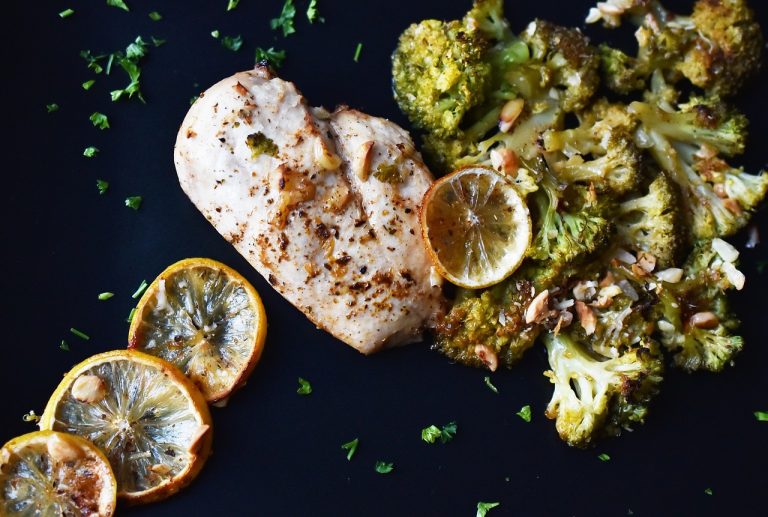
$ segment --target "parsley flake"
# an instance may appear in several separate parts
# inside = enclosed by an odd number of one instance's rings
[[[84,340],[90,340],[90,336],[81,331],[74,327],[69,329],[72,334]]]
[[[210,33],[213,38],[219,38],[220,36],[220,31],[218,30],[214,30]]]
[[[39,421],[41,417],[40,416],[36,414],[34,410],[30,410],[27,414],[24,414],[22,418],[24,422],[39,422]]]
[[[360,57],[363,45],[360,41],[359,43],[357,43],[353,59],[356,62],[358,62]]]
[[[441,443],[445,444],[446,443],[453,439],[457,431],[457,426],[456,422],[451,422],[439,428],[435,424],[423,429],[421,434],[422,440],[430,444],[434,443],[439,439]]]
[[[126,320],[127,323],[131,323],[134,316],[137,310],[135,307],[133,308],[132,308]]]
[[[241,0],[229,0],[228,2],[227,9],[225,10],[229,11],[234,10],[238,5],[240,1]]]
[[[276,69],[281,67],[286,57],[286,52],[283,50],[278,51],[271,47],[265,50],[261,48],[257,48],[255,54],[255,60],[257,63],[261,63],[265,62]]]
[[[499,392],[497,388],[491,381],[490,376],[485,376],[484,378],[484,382],[487,387],[492,391],[497,394],[499,393]]]
[[[106,115],[99,112],[93,112],[89,118],[93,125],[98,128],[102,130],[110,128],[110,124]]]
[[[159,47],[167,42],[165,41],[167,40],[163,39],[157,38],[153,36],[150,37],[150,38],[155,48]]]
[[[526,405],[521,408],[519,412],[516,413],[520,418],[526,422],[531,422],[531,420],[532,414],[530,405]]]
[[[69,345],[66,341],[62,339],[60,343],[59,348],[64,351],[70,351],[70,349]]]
[[[83,156],[90,158],[94,157],[99,151],[99,149],[95,147],[92,146],[86,147],[83,152]]]
[[[296,10],[293,0],[286,0],[283,6],[280,16],[271,20],[270,21],[270,26],[272,30],[282,29],[283,36],[285,37],[296,32],[294,25],[294,21]]]
[[[307,8],[306,13],[307,18],[311,24],[317,21],[322,23],[326,22],[324,18],[319,16],[317,5],[317,0],[311,0]]]
[[[111,299],[114,295],[114,293],[110,292],[103,292],[98,295],[98,300],[103,301],[105,301]]]
[[[227,49],[236,52],[242,47],[243,41],[241,34],[234,37],[230,36],[225,36],[221,38],[221,45]]]
[[[96,186],[98,191],[100,195],[102,195],[106,193],[109,187],[109,182],[105,181],[107,180],[98,179],[96,181]]]
[[[301,395],[308,395],[312,393],[312,387],[309,381],[308,381],[300,377],[298,379],[299,386],[296,392]]]
[[[611,459],[609,455],[605,453],[602,453],[598,455],[598,459],[599,459],[604,462],[610,461],[610,459]]]
[[[58,16],[63,19],[69,17],[75,13],[74,9],[68,8],[58,13]]]
[[[131,296],[134,299],[138,298],[147,288],[149,284],[145,281],[147,280],[142,280],[142,281],[136,290]]]
[[[127,96],[129,99],[135,96],[142,102],[146,102],[140,90],[140,82],[141,70],[139,66],[139,61],[147,55],[147,51],[148,45],[140,35],[135,40],[126,47],[125,53],[119,51],[110,54],[106,67],[106,74],[110,73],[113,62],[117,62],[129,77],[130,82],[125,88],[111,91],[110,95],[113,102],[121,99]],[[154,45],[159,46],[163,41],[152,38]]]
[[[103,70],[103,69],[99,62],[105,58],[105,55],[100,55],[94,56],[90,50],[82,50],[79,54],[87,63],[87,68],[97,74],[100,74]]]
[[[754,415],[758,421],[764,422],[768,422],[768,412],[762,411],[758,411],[754,412]]]
[[[125,2],[124,0],[106,0],[107,5],[110,6],[114,7],[119,8],[127,12],[129,12],[129,8]]]
[[[441,435],[440,429],[434,425],[429,426],[429,427],[422,429],[421,436],[422,440],[428,443],[434,443]]]
[[[82,88],[87,91],[91,89],[91,88],[95,82],[95,81],[93,78],[82,83]]]
[[[58,104],[56,103],[52,103],[46,105],[47,112],[50,113],[58,111],[60,108]]]
[[[139,59],[145,56],[147,52],[147,44],[140,35],[135,40],[126,47],[125,55],[129,59],[134,61]]]
[[[394,463],[389,463],[382,461],[377,461],[375,464],[375,471],[380,474],[386,474],[391,473],[394,469]]]
[[[125,199],[125,206],[130,208],[134,210],[139,210],[142,203],[142,196],[130,196]]]
[[[348,462],[352,458],[356,451],[360,440],[356,438],[351,441],[341,445],[341,449],[347,450],[347,455],[346,455]]]
[[[501,504],[498,502],[477,502],[477,508],[476,517],[485,517],[490,510],[499,506]]]
[[[159,12],[155,11],[151,12],[150,12],[148,16],[153,21],[158,21],[162,20],[163,17],[162,16]]]
[[[713,490],[710,488],[706,488],[704,491],[705,494],[711,496],[713,495]]]

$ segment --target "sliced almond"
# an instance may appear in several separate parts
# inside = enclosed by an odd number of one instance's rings
[[[596,317],[591,308],[581,301],[576,301],[575,309],[581,325],[587,335],[591,335],[595,333],[596,327]]]
[[[495,372],[498,366],[498,359],[497,355],[495,351],[489,347],[485,345],[475,345],[474,350],[475,354],[483,361],[490,371]]]
[[[525,322],[528,324],[536,322],[548,312],[549,290],[544,290],[534,297],[525,312]]]
[[[719,322],[719,319],[713,312],[708,311],[704,312],[698,312],[691,316],[688,323],[692,326],[697,328],[704,329],[712,329],[718,326]]]

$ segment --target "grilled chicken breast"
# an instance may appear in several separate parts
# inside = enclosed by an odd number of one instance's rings
[[[175,150],[175,164],[182,188],[205,217],[276,289],[314,323],[366,355],[386,347],[419,341],[426,325],[442,308],[443,298],[425,250],[418,224],[418,206],[432,179],[406,132],[391,122],[344,107],[331,114],[321,108],[310,108],[294,85],[275,77],[267,67],[260,67],[239,73],[212,86],[191,106],[178,135]]]

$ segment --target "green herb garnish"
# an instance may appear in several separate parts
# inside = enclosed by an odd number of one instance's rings
[[[163,39],[157,38],[153,36],[150,37],[150,38],[155,48],[159,47],[167,42],[165,41],[167,40]]]
[[[125,199],[125,206],[130,208],[134,210],[138,210],[142,203],[142,196],[130,196]]]
[[[163,17],[162,16],[159,12],[155,11],[149,13],[149,18],[154,21],[158,21],[162,20]]]
[[[497,394],[499,393],[497,388],[495,386],[491,381],[490,376],[485,376],[484,378],[484,382],[487,387],[492,391]]]
[[[299,386],[296,392],[301,395],[308,395],[312,393],[312,387],[310,383],[306,380],[300,377],[298,379]]]
[[[423,429],[421,435],[422,440],[428,443],[432,444],[438,439],[444,444],[453,439],[457,431],[457,426],[456,422],[451,422],[439,428],[435,424]]]
[[[359,439],[355,437],[355,439],[342,445],[341,448],[347,450],[347,461],[351,460],[357,449],[359,443]]]
[[[375,464],[375,471],[380,474],[387,474],[393,471],[394,467],[393,463],[389,463],[382,461],[377,461]]]
[[[278,152],[278,147],[272,140],[260,132],[250,134],[246,138],[246,143],[252,153],[252,160],[263,154],[266,154],[273,157],[277,156]]]
[[[284,37],[296,32],[294,25],[294,21],[296,10],[292,0],[286,0],[283,6],[280,16],[271,20],[270,23],[272,30],[282,29],[283,35]]]
[[[235,52],[239,50],[242,46],[243,40],[241,35],[238,35],[234,37],[229,36],[225,36],[221,38],[221,43],[223,47],[227,49]]]
[[[90,50],[82,50],[79,55],[87,62],[87,68],[97,74],[102,73],[103,69],[99,62],[105,58],[106,56],[103,55],[93,56]]]
[[[434,425],[429,426],[429,427],[422,429],[421,436],[422,440],[428,443],[434,443],[441,435],[440,429]]]
[[[317,0],[311,0],[307,8],[306,13],[307,18],[311,24],[317,21],[322,23],[326,22],[324,18],[319,16],[317,5]]]
[[[492,509],[497,507],[501,504],[498,502],[477,502],[477,508],[476,517],[485,517],[488,512]]]
[[[70,349],[69,345],[66,341],[62,339],[60,343],[59,348],[64,351],[70,351]]]
[[[714,495],[713,494],[713,490],[710,488],[706,488],[704,491],[704,493],[710,496]]]
[[[106,193],[109,187],[109,182],[106,181],[101,179],[97,179],[96,184],[99,194],[102,195]]]
[[[400,168],[397,163],[380,163],[373,173],[373,177],[382,182],[393,184],[399,184],[403,179],[401,175]]]
[[[89,340],[90,338],[88,335],[74,327],[69,329],[72,334],[84,340]]]
[[[129,59],[135,61],[145,56],[147,52],[147,44],[140,35],[135,40],[126,47],[125,56]]]
[[[102,130],[110,128],[110,124],[106,115],[99,112],[93,112],[89,118],[93,125],[98,128]]]
[[[134,299],[138,298],[145,291],[149,284],[145,281],[147,280],[142,280],[136,291],[130,296]]]
[[[67,18],[74,14],[75,12],[73,9],[69,8],[66,9],[58,13],[59,17],[63,19],[63,18]]]
[[[127,323],[131,323],[135,314],[137,310],[135,307],[133,308],[132,308],[126,320]]]
[[[59,106],[59,105],[55,103],[51,103],[46,105],[47,112],[50,113],[58,111],[60,107]]]
[[[227,9],[225,10],[230,11],[236,8],[238,5],[240,1],[241,0],[229,0],[228,2]]]
[[[106,0],[107,5],[110,6],[119,8],[127,12],[129,11],[129,7],[126,4],[124,0]]]
[[[758,421],[764,422],[768,422],[768,412],[762,411],[758,411],[754,412],[754,415]]]
[[[82,83],[82,88],[87,91],[91,89],[91,88],[95,82],[95,81],[93,78]]]
[[[598,459],[599,459],[604,462],[610,461],[610,459],[611,459],[609,455],[605,453],[602,453],[598,455]]]
[[[213,38],[219,38],[220,36],[220,31],[218,30],[214,30],[210,33]]]
[[[114,295],[114,293],[110,292],[103,292],[98,295],[98,300],[103,301],[105,301],[111,299]]]
[[[283,50],[278,51],[271,47],[265,50],[261,48],[257,48],[255,54],[255,60],[257,63],[266,62],[271,66],[276,69],[281,67],[286,57],[286,52]]]
[[[24,422],[39,422],[39,421],[41,417],[40,416],[36,414],[34,410],[30,410],[27,414],[24,414],[22,418]]]
[[[90,158],[94,157],[99,151],[99,149],[95,147],[92,146],[86,147],[83,152],[83,156]]]
[[[519,412],[516,413],[520,418],[526,422],[530,422],[532,414],[530,405],[526,405],[521,408]]]
[[[360,57],[363,45],[360,41],[356,46],[353,58],[354,62],[358,62]]]

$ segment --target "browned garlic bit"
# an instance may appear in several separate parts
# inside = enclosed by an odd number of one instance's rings
[[[495,372],[498,366],[498,358],[496,352],[489,347],[485,345],[475,345],[474,350],[475,354],[483,361],[490,371]]]
[[[712,329],[718,326],[719,322],[718,317],[713,313],[708,311],[706,312],[699,312],[692,315],[688,322],[691,326],[702,329]]]
[[[523,99],[518,98],[509,101],[504,105],[500,114],[500,118],[499,129],[503,132],[509,132],[517,120],[524,109],[525,103]]]
[[[545,289],[533,298],[525,312],[525,322],[528,324],[536,322],[548,313],[549,291]]]
[[[492,167],[506,176],[515,177],[520,167],[520,163],[517,154],[512,150],[505,148],[501,148],[497,149],[493,149],[490,153],[490,156]]]
[[[575,305],[575,309],[582,327],[587,335],[591,335],[595,333],[597,320],[595,315],[591,308],[581,301],[576,301]]]
[[[78,377],[72,385],[71,392],[72,396],[78,401],[91,404],[101,401],[106,396],[106,384],[104,380],[95,375],[84,374]]]

